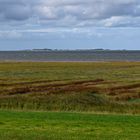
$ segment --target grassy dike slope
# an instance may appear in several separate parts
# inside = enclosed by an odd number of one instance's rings
[[[10,139],[19,140],[23,140],[27,139],[32,140],[139,140],[140,136],[140,116],[115,115],[97,115],[91,114],[85,113],[87,114],[81,113],[65,113],[43,112],[30,112],[0,111],[0,139],[3,140],[12,140]]]
[[[96,63],[88,62],[48,62],[8,62],[0,62],[0,108],[3,109],[37,110],[56,111],[87,111],[106,112],[127,113],[140,114],[140,62],[100,62]]]

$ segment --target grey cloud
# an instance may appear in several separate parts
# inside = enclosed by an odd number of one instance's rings
[[[8,21],[11,20],[18,20],[16,21],[20,20],[24,20],[29,18],[29,16],[30,18],[32,14],[31,13],[31,7],[23,1],[21,0],[17,1],[19,0],[13,0],[9,1],[11,0],[7,0],[3,1],[5,0],[0,0],[0,14],[3,15],[3,19]]]
[[[110,0],[59,0],[27,0],[0,0],[0,22],[4,21],[5,23],[3,24],[10,24],[9,21],[13,21],[16,23],[27,20],[31,22],[30,24],[35,24],[51,26],[77,26],[103,26],[110,25],[115,26],[119,25],[119,26],[127,24],[127,26],[132,23],[133,26],[139,26],[138,21],[139,23],[139,21],[137,17],[140,17],[140,1],[138,0],[118,0],[116,1]],[[125,17],[132,17],[129,20]],[[127,20],[127,21],[122,24],[123,20]],[[134,22],[133,20],[138,20]],[[121,21],[120,19],[121,16]]]
[[[31,15],[30,16],[31,12],[30,14],[30,8],[27,6],[17,5],[13,5],[15,6],[10,7],[12,6],[8,7],[7,8],[4,14],[5,14],[5,18],[11,20],[23,20],[28,19]]]

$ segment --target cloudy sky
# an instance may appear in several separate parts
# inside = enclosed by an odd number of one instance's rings
[[[114,49],[140,49],[140,0],[0,0],[0,50],[25,49],[38,48],[77,49],[91,49],[95,48]]]

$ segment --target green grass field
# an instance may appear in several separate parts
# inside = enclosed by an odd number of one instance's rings
[[[27,112],[5,111],[0,111],[0,139],[3,140],[58,140],[139,140],[140,136],[140,116],[112,115],[102,115],[83,113],[65,113],[43,112]]]

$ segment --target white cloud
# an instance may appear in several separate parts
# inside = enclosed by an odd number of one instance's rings
[[[13,31],[15,30],[11,31],[0,31],[0,39],[18,39],[22,37],[22,33],[21,32]]]
[[[93,27],[116,27],[120,26],[125,27],[140,27],[139,22],[140,22],[139,17],[140,19],[140,1],[138,0],[116,0],[118,1],[112,0],[67,0],[33,0],[0,0],[0,29],[7,25],[7,27],[11,26],[13,28],[23,28],[23,26],[27,27],[27,23],[32,28],[31,26],[39,26],[43,28],[54,28],[59,27],[57,28],[64,27],[70,28]]]

